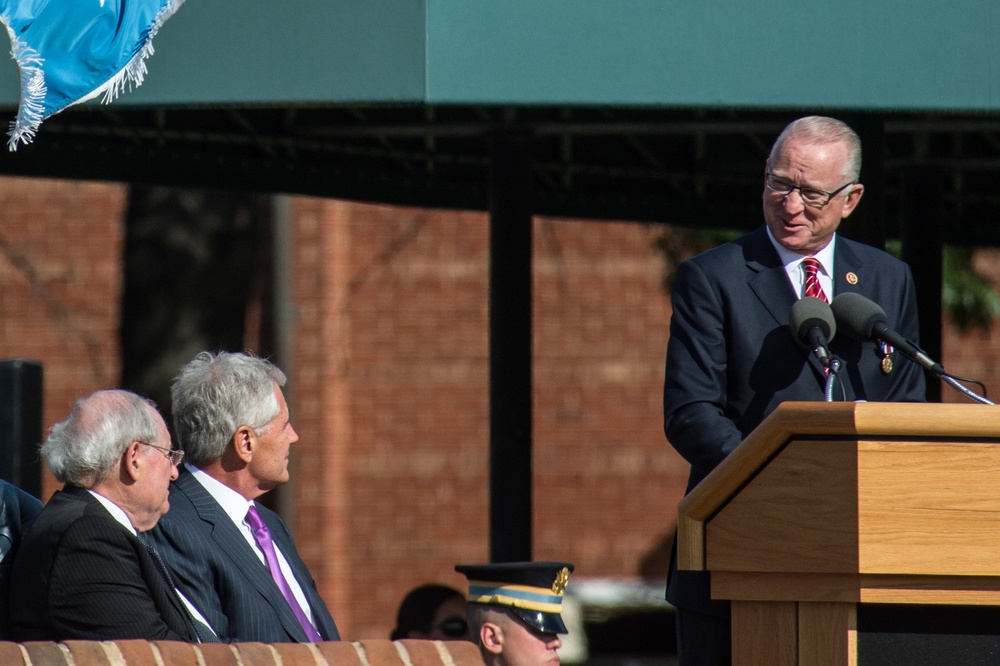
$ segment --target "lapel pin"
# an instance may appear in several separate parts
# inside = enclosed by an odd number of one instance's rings
[[[855,286],[858,282],[858,276],[853,272],[848,272],[845,277],[848,283]]]

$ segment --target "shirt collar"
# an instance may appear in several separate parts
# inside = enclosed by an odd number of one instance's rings
[[[236,525],[242,524],[246,517],[249,507],[253,505],[253,501],[248,500],[239,493],[211,476],[202,470],[188,463],[184,463],[186,468],[201,484],[212,497],[217,501],[224,511]]]
[[[133,526],[126,513],[120,507],[110,500],[103,496],[93,490],[88,489],[88,492],[93,495],[110,514],[118,522],[134,535],[138,534],[137,530]]]
[[[801,262],[804,256],[798,253],[792,252],[777,242],[769,228],[765,226],[766,232],[771,243],[777,252],[782,263],[787,270]],[[836,234],[834,232],[829,243],[813,256],[820,264],[824,272],[828,275],[832,275],[833,270],[834,252],[834,248],[836,240]]]

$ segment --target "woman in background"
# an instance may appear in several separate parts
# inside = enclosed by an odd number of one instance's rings
[[[453,588],[438,584],[427,584],[411,590],[404,598],[398,610],[396,626],[389,636],[392,641],[406,638],[440,640],[468,640],[467,602],[464,594]]]

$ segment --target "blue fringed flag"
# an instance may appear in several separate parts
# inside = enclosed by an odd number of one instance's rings
[[[19,68],[21,94],[17,118],[11,122],[8,141],[9,150],[16,150],[19,142],[30,143],[43,120],[71,105],[103,95],[103,103],[109,103],[127,88],[140,86],[147,72],[145,61],[153,52],[152,40],[162,24],[175,12],[184,0],[0,0],[0,20],[6,25],[11,40],[12,54]]]

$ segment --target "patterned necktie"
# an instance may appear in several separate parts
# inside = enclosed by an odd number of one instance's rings
[[[808,257],[802,260],[801,264],[805,274],[805,289],[804,296],[818,298],[828,303],[829,301],[820,284],[818,277],[818,271],[820,264],[814,257]]]
[[[260,516],[255,506],[251,505],[247,514],[246,519],[252,530],[255,538],[263,553],[268,570],[305,632],[310,642],[319,642],[324,640],[309,621],[294,595],[280,568],[269,529]]]

